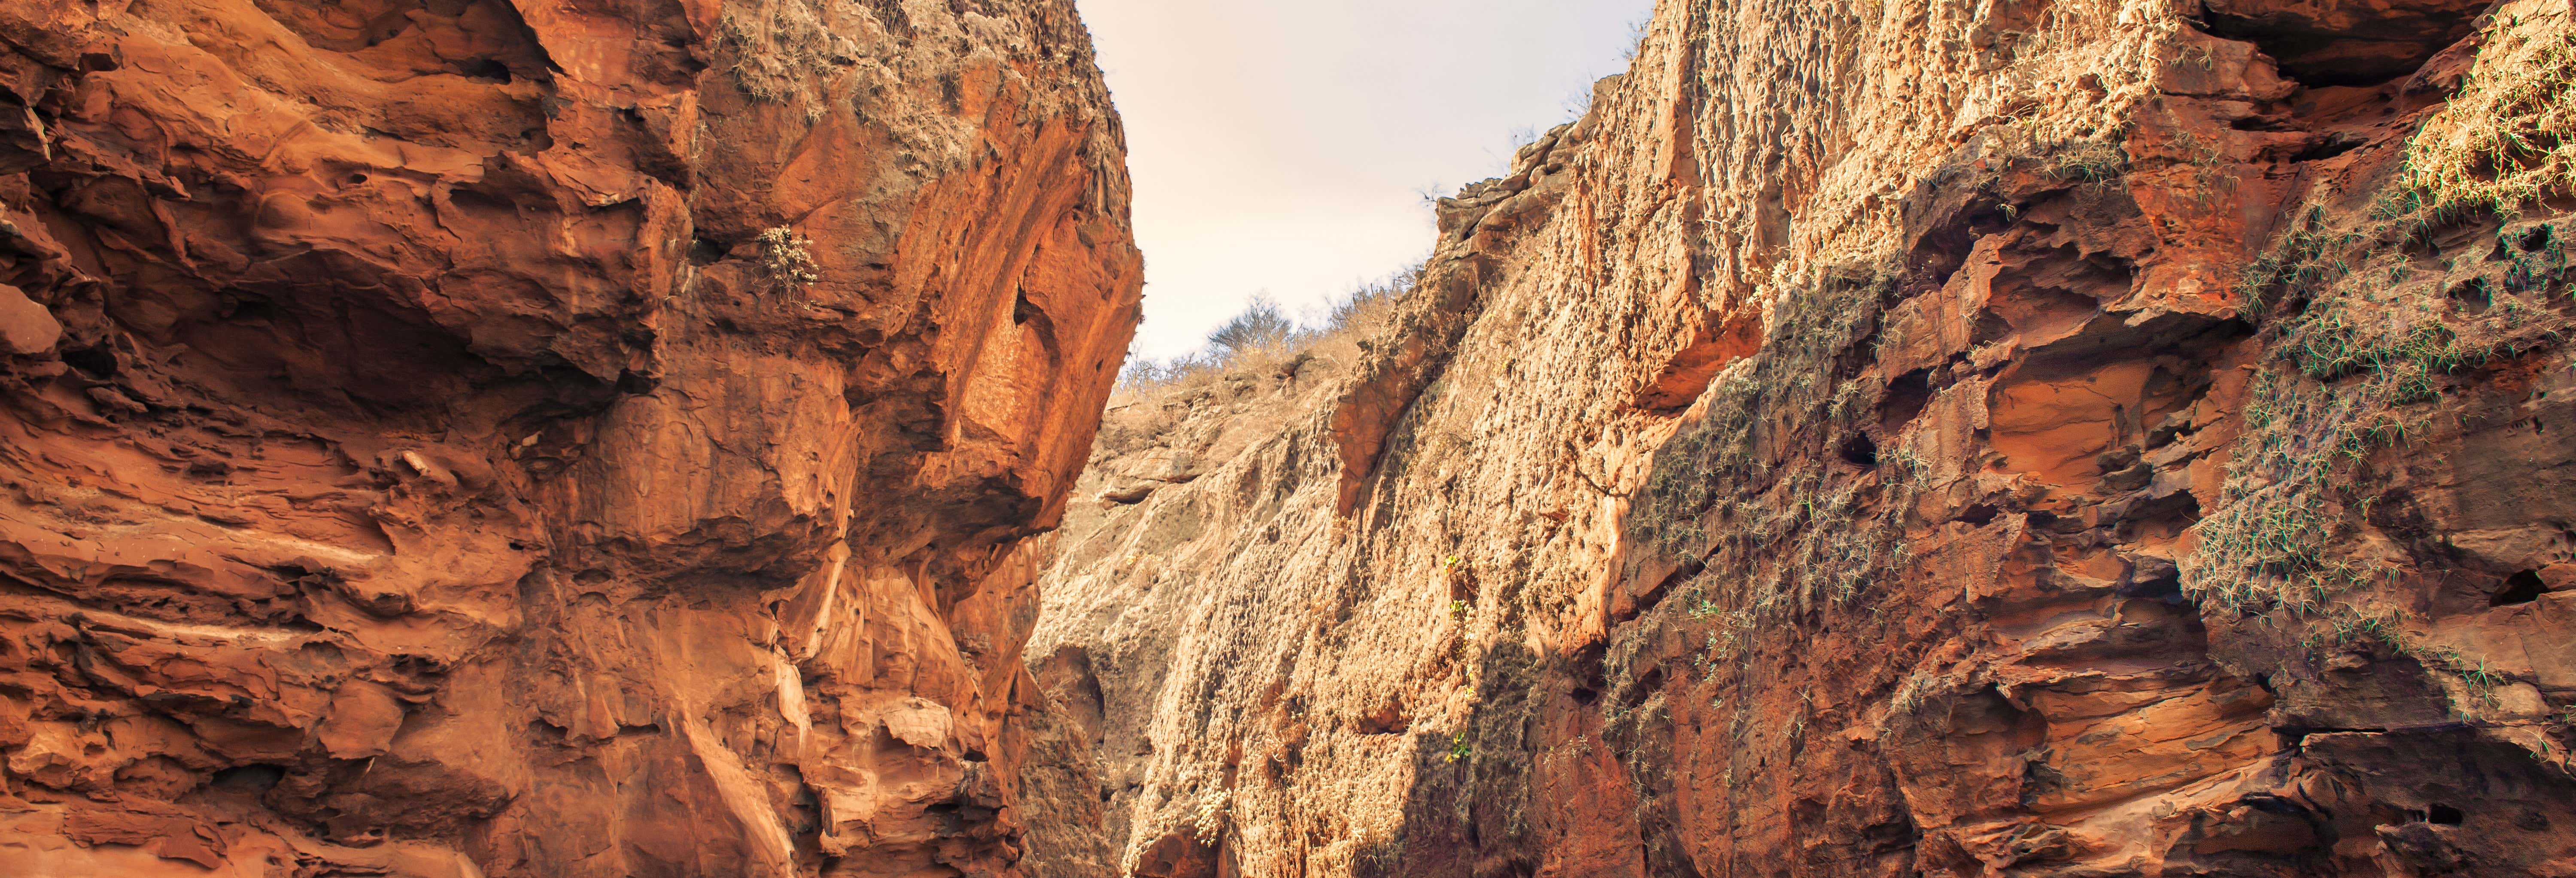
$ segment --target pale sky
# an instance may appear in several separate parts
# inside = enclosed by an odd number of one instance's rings
[[[1428,255],[1435,231],[1425,192],[1448,196],[1463,184],[1502,174],[1515,147],[1567,120],[1596,79],[1619,72],[1653,0],[1078,0],[1127,132],[1136,232],[1146,260],[1145,318],[1134,353],[1164,359],[1200,347],[1208,332],[1264,291],[1301,319],[1318,319],[1325,304],[1366,281],[1390,274]]]

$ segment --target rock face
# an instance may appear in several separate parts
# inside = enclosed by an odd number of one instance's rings
[[[1011,871],[1027,824],[1018,781],[1038,698],[1018,655],[1035,610],[1030,536],[1058,518],[1136,318],[1141,266],[1128,227],[1122,137],[1070,0],[338,0],[13,0],[0,6],[0,472],[0,873],[15,875],[993,875]]]
[[[1096,770],[1110,809],[1094,816],[1133,875],[1728,876],[2576,875],[2576,615],[2576,312],[2566,277],[2576,165],[2576,28],[2556,0],[2347,4],[1665,1],[1629,74],[1602,84],[1587,115],[1522,150],[1511,174],[1442,203],[1440,246],[1396,323],[1358,355],[1292,380],[1258,372],[1148,400],[1150,440],[1103,441],[1042,578],[1046,606],[1026,655],[1090,751],[1058,771]]]

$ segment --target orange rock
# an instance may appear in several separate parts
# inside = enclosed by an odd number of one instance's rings
[[[46,308],[31,301],[16,287],[0,284],[0,347],[5,347],[8,353],[23,355],[41,354],[52,350],[61,335],[62,326]]]
[[[1027,735],[1017,655],[1033,593],[1015,548],[1060,514],[1137,318],[1140,284],[1118,125],[1071,2],[785,4],[731,0],[638,7],[557,2],[37,2],[0,9],[0,354],[0,580],[0,788],[32,808],[0,832],[0,874],[149,874],[165,867],[265,876],[278,868],[399,875],[807,875],[881,868],[997,876],[1011,869],[1031,819],[1017,785]]]

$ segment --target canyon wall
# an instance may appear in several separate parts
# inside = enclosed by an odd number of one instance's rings
[[[1141,876],[2576,875],[2576,706],[2576,308],[2565,275],[2576,187],[2576,28],[2558,0],[2372,0],[2348,4],[2143,0],[1663,1],[1627,74],[1602,83],[1583,118],[1522,148],[1509,174],[1441,202],[1438,249],[1392,323],[1346,356],[1247,368],[1119,402],[1041,576],[1045,607],[1026,655],[1080,743],[1054,776],[1094,776],[1106,809],[1075,812],[1111,841],[1048,862],[1107,861]]]
[[[13,0],[0,6],[0,538],[0,873],[15,875],[773,876],[1010,874],[1029,826],[1018,783],[1040,699],[1017,654],[1035,614],[1031,536],[1059,517],[1137,317],[1141,265],[1129,232],[1122,135],[1070,0]]]

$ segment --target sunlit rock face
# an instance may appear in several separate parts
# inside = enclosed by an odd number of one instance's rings
[[[1222,374],[1118,403],[1041,577],[1045,608],[1026,655],[1080,744],[1058,773],[1096,772],[1104,846],[1034,847],[1036,863],[1108,863],[1144,876],[2576,875],[2576,783],[2565,770],[2576,691],[2576,374],[2566,345],[2576,33],[2555,1],[2358,3],[1674,2],[1661,4],[1628,74],[1603,83],[1582,119],[1525,146],[1510,173],[1441,203],[1438,250],[1391,326],[1336,360]]]
[[[1010,871],[1029,823],[1019,781],[1035,690],[1018,656],[1036,607],[1027,538],[1057,520],[1136,319],[1141,267],[1128,228],[1122,136],[1070,0],[674,0],[626,3],[478,0],[13,0],[0,6],[0,621],[0,872],[12,875],[995,875]]]

